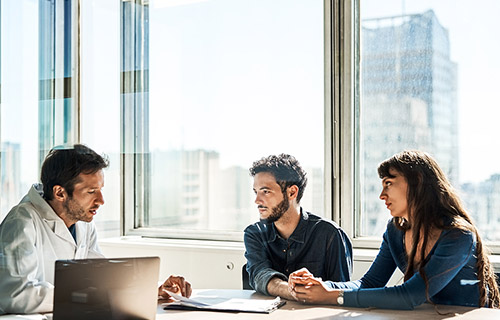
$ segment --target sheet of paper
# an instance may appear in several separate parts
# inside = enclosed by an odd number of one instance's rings
[[[175,299],[178,300],[178,304],[186,306],[199,308],[201,309],[222,310],[230,310],[252,312],[268,312],[284,304],[279,297],[272,300],[266,299],[252,299],[230,298],[225,298],[214,296],[200,296],[193,298],[187,298],[175,293],[165,290],[170,295]]]

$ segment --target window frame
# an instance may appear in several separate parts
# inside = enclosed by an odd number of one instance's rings
[[[145,185],[147,178],[136,182],[136,172],[140,172],[139,176],[145,177],[148,167],[147,155],[149,151],[147,144],[147,123],[146,108],[137,105],[139,97],[133,98],[126,95],[132,92],[140,95],[139,90],[141,86],[139,82],[147,83],[148,72],[144,72],[145,65],[138,69],[140,57],[126,56],[125,50],[127,46],[132,47],[136,50],[147,54],[148,50],[144,41],[148,41],[147,36],[139,39],[133,35],[142,35],[145,29],[139,30],[143,24],[144,15],[133,11],[141,9],[131,9],[132,3],[126,0],[121,0],[121,66],[122,70],[121,83],[121,117],[122,121],[121,130],[121,164],[122,176],[121,187],[122,225],[121,236],[138,236],[160,238],[237,241],[243,241],[243,231],[227,232],[204,230],[180,230],[172,228],[160,228],[144,227],[146,218],[145,210],[148,199],[148,189]],[[324,196],[325,217],[332,218],[332,199],[339,197],[332,196],[333,189],[332,184],[332,136],[333,132],[331,128],[333,112],[329,85],[332,81],[331,68],[325,68],[324,79],[325,86],[324,109],[325,138],[324,169]],[[331,36],[331,29],[333,18],[331,9],[334,5],[332,0],[324,0],[324,66],[330,65],[332,55],[328,46]],[[141,6],[146,10],[148,1],[138,0],[134,5]],[[148,87],[144,85],[142,95],[147,95]],[[130,62],[135,59],[135,64]],[[132,71],[132,66],[136,68]]]
[[[324,0],[324,130],[325,134],[324,147],[324,197],[325,217],[336,221],[345,231],[352,240],[354,249],[378,249],[382,238],[359,236],[361,200],[359,182],[361,178],[359,169],[360,159],[359,141],[360,133],[358,122],[360,109],[360,71],[360,0]],[[147,199],[147,189],[143,184],[138,186],[135,180],[134,173],[138,170],[144,170],[148,148],[137,147],[144,138],[146,124],[135,121],[134,111],[141,114],[139,110],[122,105],[122,155],[121,159],[122,177],[122,216],[123,220],[121,234],[127,236],[138,236],[159,238],[235,241],[243,241],[243,231],[226,232],[203,230],[176,230],[172,228],[159,228],[143,227],[144,211],[144,204]],[[487,243],[488,247],[496,254],[500,253],[500,243]],[[125,21],[122,13],[122,32]],[[135,130],[125,130],[131,126]],[[122,0],[122,9],[124,3],[129,1]],[[122,95],[125,90],[122,83]],[[126,80],[122,73],[122,81]],[[142,113],[142,119],[146,118]]]

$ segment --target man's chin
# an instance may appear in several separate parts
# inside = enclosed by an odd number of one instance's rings
[[[92,215],[93,216],[88,216],[81,220],[88,223],[93,221],[94,216]]]
[[[275,222],[281,218],[281,215],[280,217],[276,217],[271,215],[272,216],[269,216],[265,218],[261,217],[260,220],[261,223],[267,224],[271,224]]]

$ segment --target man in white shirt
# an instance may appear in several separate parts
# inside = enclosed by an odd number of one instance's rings
[[[30,313],[51,312],[53,308],[54,270],[55,259],[79,259],[104,257],[98,248],[96,229],[92,221],[100,206],[104,204],[102,189],[104,185],[104,175],[102,170],[108,166],[108,161],[86,146],[78,144],[68,149],[56,148],[51,150],[45,159],[41,171],[41,184],[34,184],[18,205],[11,209],[0,226],[0,314],[9,313]],[[161,287],[172,287],[185,295],[189,295],[191,291],[190,284],[181,277],[170,277],[159,289],[159,295],[166,296]]]

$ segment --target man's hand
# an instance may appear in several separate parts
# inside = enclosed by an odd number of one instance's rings
[[[274,277],[268,282],[267,289],[268,293],[273,296],[278,296],[285,299],[292,300],[296,300],[296,299],[291,293],[288,288],[288,283],[280,278]]]
[[[171,299],[170,295],[164,290],[166,290],[186,297],[190,297],[191,293],[192,293],[191,284],[187,281],[181,276],[175,276],[171,275],[158,289],[158,293],[159,299]]]

